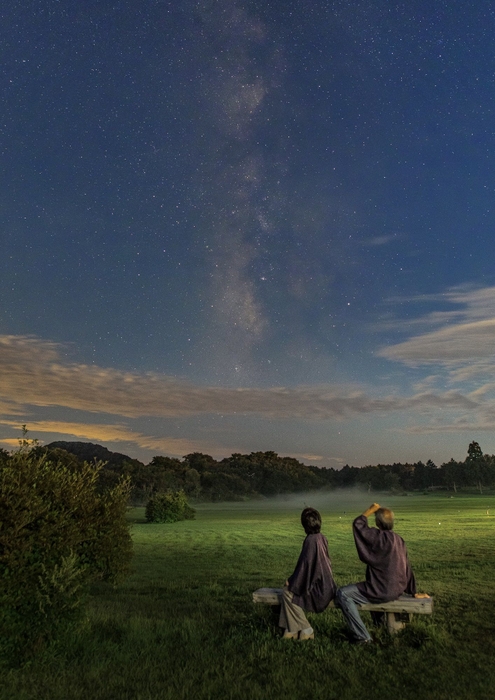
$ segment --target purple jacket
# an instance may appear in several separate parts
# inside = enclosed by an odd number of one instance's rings
[[[333,578],[330,559],[328,552],[328,543],[326,537],[320,533],[306,535],[300,555],[294,571],[288,580],[289,584],[289,589],[293,594],[293,602],[305,610],[311,612],[322,612],[334,597],[337,589]]]
[[[385,602],[397,599],[401,594],[406,593],[414,595],[416,591],[415,579],[408,559],[406,546],[403,539],[392,531],[382,530],[368,526],[367,518],[363,514],[353,521],[353,532],[358,555],[361,561],[367,564],[366,575],[366,581],[356,584],[360,592],[372,602]]]

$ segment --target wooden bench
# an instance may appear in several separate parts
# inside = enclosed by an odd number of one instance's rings
[[[359,609],[369,611],[378,612],[382,612],[386,614],[386,624],[390,633],[394,634],[404,628],[406,624],[410,621],[412,614],[432,614],[433,610],[433,600],[431,597],[425,598],[417,598],[407,595],[402,595],[396,600],[384,603],[369,603],[362,605],[358,605]],[[253,602],[276,606],[281,604],[282,589],[276,588],[260,588],[253,592]],[[330,602],[328,608],[335,608],[334,600]]]

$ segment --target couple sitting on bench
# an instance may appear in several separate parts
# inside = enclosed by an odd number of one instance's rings
[[[406,547],[402,538],[392,531],[394,522],[394,512],[375,503],[353,521],[353,533],[358,555],[361,561],[367,564],[366,580],[337,589],[333,578],[326,537],[320,533],[321,519],[319,512],[312,508],[305,508],[301,515],[301,523],[307,535],[294,572],[286,582],[282,595],[279,625],[285,630],[283,635],[285,639],[309,640],[314,638],[314,632],[306,617],[305,611],[322,613],[333,599],[342,612],[349,628],[351,641],[358,644],[366,644],[373,641],[360,616],[357,606],[369,603],[380,603],[394,600],[404,593],[416,595],[415,579],[408,559]],[[375,513],[376,528],[369,527],[367,517]],[[380,622],[381,613],[373,613],[375,625]],[[423,593],[415,597],[424,597]]]

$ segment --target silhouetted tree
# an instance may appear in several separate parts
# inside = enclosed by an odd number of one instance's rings
[[[474,441],[469,444],[468,449],[466,461],[471,462],[475,461],[483,457],[483,453],[480,446],[478,442]]]

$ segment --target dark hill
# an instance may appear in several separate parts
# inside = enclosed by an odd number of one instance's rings
[[[54,441],[45,446],[48,450],[57,448],[62,449],[76,456],[79,460],[88,462],[99,461],[106,462],[106,469],[120,470],[125,463],[137,466],[144,466],[143,463],[124,454],[111,451],[101,445],[88,442],[78,442]]]

